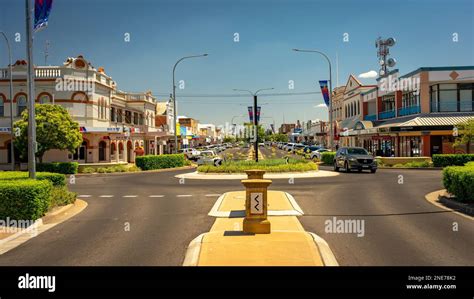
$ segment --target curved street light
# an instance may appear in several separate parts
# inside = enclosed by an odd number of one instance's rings
[[[326,54],[322,52],[317,50],[313,50],[297,49],[296,48],[291,50],[298,52],[303,52],[316,53],[321,55],[327,60],[329,67],[329,90],[330,88],[329,95],[329,112],[330,132],[330,139],[329,143],[330,145],[330,149],[333,149],[333,134],[334,136],[333,127],[333,123],[332,118],[333,120],[332,113],[332,91],[333,93],[332,86],[332,69],[331,62],[329,58]]]
[[[176,98],[175,93],[176,89],[175,80],[175,71],[178,64],[183,60],[191,58],[204,57],[208,56],[210,54],[204,53],[206,54],[187,56],[183,57],[178,60],[175,64],[173,68],[173,104],[174,124],[174,130],[175,140],[174,153],[176,154],[178,150],[178,145],[177,126],[177,115]]]
[[[275,88],[264,88],[258,90],[254,92],[249,91],[251,90],[237,89],[233,89],[233,91],[241,91],[250,93],[253,97],[254,101],[254,124],[256,135],[254,145],[255,157],[255,161],[258,162],[258,128],[257,109],[257,94],[261,91],[269,90],[273,90]]]

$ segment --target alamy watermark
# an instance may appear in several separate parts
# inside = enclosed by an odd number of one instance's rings
[[[332,219],[327,219],[325,222],[325,233],[338,233],[353,234],[357,234],[357,237],[363,237],[365,234],[365,220],[357,219],[337,219],[337,217],[333,217]]]
[[[7,216],[6,219],[0,219],[0,233],[2,233],[13,234],[19,232],[23,232],[30,233],[32,237],[37,236],[38,232],[37,227],[34,220],[19,220],[11,219]]]
[[[406,91],[412,91],[414,95],[418,95],[420,91],[420,77],[403,78],[399,78],[395,76],[389,75],[390,76],[380,79],[380,90],[385,92]]]

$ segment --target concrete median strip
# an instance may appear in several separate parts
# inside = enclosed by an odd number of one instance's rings
[[[288,192],[268,190],[268,219],[271,224],[271,234],[250,234],[242,231],[245,213],[245,191],[228,192],[221,195],[216,202],[208,215],[217,218],[209,232],[199,235],[189,244],[184,261],[182,266],[338,266],[336,259],[328,245],[322,238],[310,232],[306,232],[296,216],[302,216],[303,212],[295,200]]]
[[[298,172],[276,173],[266,173],[264,177],[266,179],[287,179],[294,178],[292,179],[303,178],[317,178],[337,176],[341,174],[331,171],[320,170],[316,171]],[[183,179],[190,179],[213,180],[241,180],[247,178],[246,174],[234,174],[216,173],[212,174],[200,173],[196,171],[195,172],[180,174],[175,176],[176,178]]]

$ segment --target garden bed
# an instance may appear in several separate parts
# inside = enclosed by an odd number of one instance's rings
[[[197,168],[199,173],[231,173],[236,174],[245,173],[246,170],[255,169],[265,170],[268,173],[300,172],[314,171],[318,171],[318,166],[315,162],[299,159],[289,159],[287,164],[286,159],[266,159],[258,162],[252,161],[225,161],[221,166],[207,165],[202,165]]]

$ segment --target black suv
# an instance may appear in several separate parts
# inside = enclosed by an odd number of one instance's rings
[[[369,154],[364,148],[358,147],[341,147],[336,153],[334,160],[334,170],[338,172],[340,168],[344,168],[346,172],[350,172],[352,169],[356,169],[360,172],[365,169],[369,170],[373,173],[375,173],[377,169],[377,163],[372,155]]]

